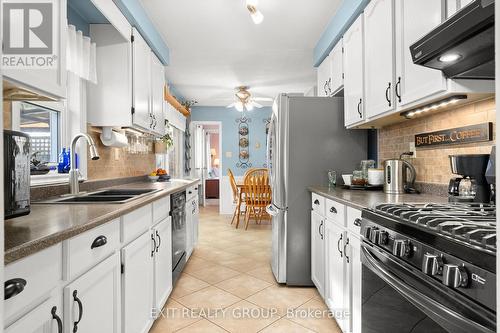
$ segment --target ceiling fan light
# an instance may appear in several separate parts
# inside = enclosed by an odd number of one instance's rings
[[[254,23],[255,24],[257,25],[262,23],[264,19],[264,17],[262,13],[259,10],[255,9],[256,10],[250,13],[251,17]]]

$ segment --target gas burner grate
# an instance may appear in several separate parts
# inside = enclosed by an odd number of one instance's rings
[[[375,206],[374,211],[398,220],[398,222],[410,224],[415,224],[428,229],[432,232],[454,238],[468,243],[474,245],[486,248],[490,250],[496,250],[496,208],[494,205],[475,203],[459,203],[441,204],[429,203],[427,204],[382,204]]]

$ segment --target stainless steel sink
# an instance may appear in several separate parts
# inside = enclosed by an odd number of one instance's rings
[[[62,196],[42,201],[35,202],[32,204],[113,204],[126,203],[156,192],[161,191],[158,189],[106,189],[73,196]]]

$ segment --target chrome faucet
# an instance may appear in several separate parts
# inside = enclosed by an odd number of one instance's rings
[[[79,171],[76,167],[76,145],[77,141],[81,138],[85,138],[89,146],[90,156],[92,160],[99,160],[99,155],[94,142],[92,138],[88,135],[83,133],[79,133],[72,139],[71,148],[70,166],[69,177],[70,194],[79,194],[79,183],[78,181]]]

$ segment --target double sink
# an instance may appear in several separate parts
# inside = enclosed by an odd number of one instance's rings
[[[52,199],[36,202],[34,204],[66,204],[103,203],[108,204],[125,203],[159,191],[161,189],[106,189],[98,191],[69,196],[62,196]]]

